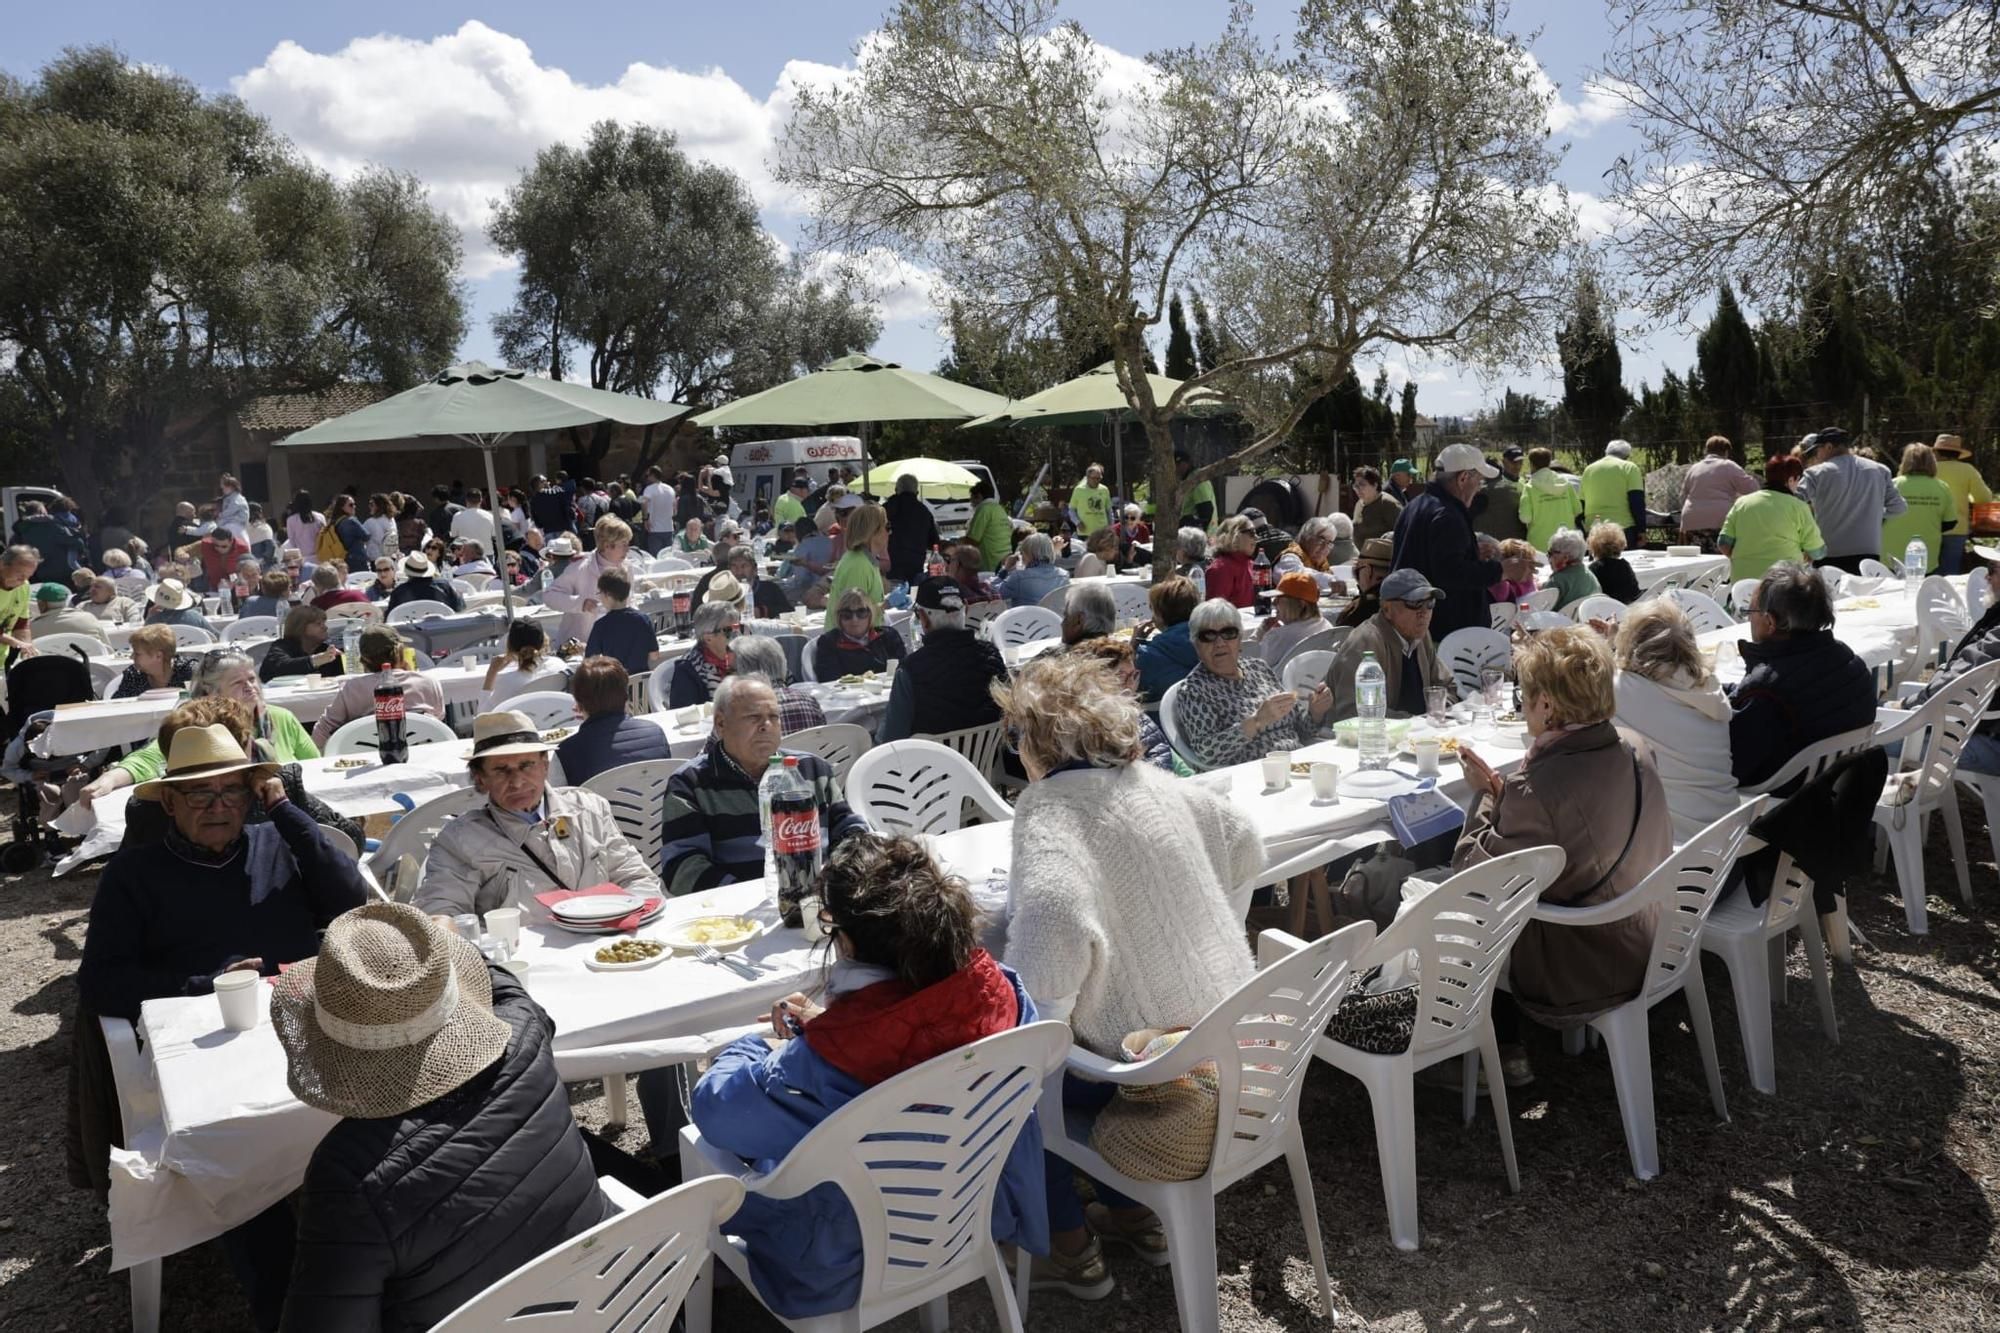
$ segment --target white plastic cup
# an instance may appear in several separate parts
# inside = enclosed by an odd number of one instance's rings
[[[1311,784],[1315,799],[1322,801],[1332,801],[1337,799],[1340,770],[1336,764],[1329,762],[1318,762],[1313,764],[1311,771]]]
[[[1266,754],[1261,761],[1263,781],[1266,789],[1274,791],[1289,785],[1290,757],[1287,752],[1275,751]]]
[[[263,978],[257,971],[246,969],[221,973],[214,981],[214,990],[218,1000],[224,1026],[230,1030],[248,1031],[258,1027],[262,984]]]
[[[894,658],[888,658],[885,663],[884,674],[885,681],[892,681],[900,664],[900,659]]]
[[[522,913],[520,908],[503,907],[491,909],[485,914],[485,929],[498,942],[504,943],[510,954],[519,950],[521,937]]]
[[[805,939],[809,942],[817,942],[824,938],[825,933],[820,922],[822,900],[817,895],[807,895],[800,900],[800,908],[802,919],[802,929]]]
[[[1411,744],[1416,760],[1416,769],[1420,776],[1436,776],[1439,771],[1441,746],[1439,738],[1435,736],[1412,737]]]

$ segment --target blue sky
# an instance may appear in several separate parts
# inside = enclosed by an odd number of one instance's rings
[[[24,78],[67,45],[112,42],[135,60],[169,67],[209,89],[236,91],[336,174],[374,160],[414,172],[431,184],[434,199],[465,228],[474,317],[465,353],[493,359],[490,316],[510,299],[514,277],[482,244],[478,226],[490,201],[545,142],[573,137],[606,114],[673,125],[690,151],[724,163],[749,176],[774,233],[791,243],[802,223],[762,172],[771,128],[782,115],[788,67],[846,64],[856,43],[881,17],[877,3],[489,3],[475,10],[420,3],[307,6],[239,2],[162,5],[153,0],[69,0],[61,4],[17,8],[0,34],[0,70]],[[1562,175],[1589,225],[1602,218],[1603,171],[1634,137],[1584,85],[1611,36],[1602,6],[1567,0],[1515,0],[1509,26],[1524,37],[1540,29],[1530,48],[1560,92],[1557,139],[1570,145]],[[1226,11],[1222,0],[1074,0],[1064,7],[1101,43],[1132,54],[1212,36]],[[876,270],[888,323],[876,352],[928,369],[938,359],[941,342],[921,277],[883,257]],[[1500,390],[1446,363],[1394,364],[1391,379],[1416,375],[1421,409],[1435,415],[1466,415]],[[1661,363],[1684,367],[1693,356],[1684,330],[1624,340],[1627,381],[1658,380]],[[1546,372],[1518,371],[1504,381],[1542,393],[1559,390]],[[1283,6],[1265,5],[1259,21],[1277,31],[1290,23]]]

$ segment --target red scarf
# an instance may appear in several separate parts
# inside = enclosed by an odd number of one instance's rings
[[[830,1007],[805,1027],[805,1039],[812,1050],[837,1069],[870,1087],[936,1056],[1017,1025],[1022,1017],[1013,984],[986,951],[978,950],[965,968],[930,986],[918,990],[899,980],[881,982],[836,998]]]

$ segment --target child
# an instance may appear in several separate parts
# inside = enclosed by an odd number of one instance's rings
[[[661,656],[652,623],[644,614],[627,606],[631,590],[630,578],[623,569],[612,567],[604,570],[597,580],[597,592],[606,609],[592,626],[584,652],[586,656],[606,655],[618,660],[631,677],[645,676]]]

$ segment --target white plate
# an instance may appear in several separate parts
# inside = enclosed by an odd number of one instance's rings
[[[693,952],[698,945],[686,934],[692,926],[702,922],[728,919],[733,914],[711,914],[685,919],[663,928],[658,936],[675,949],[686,952]],[[732,941],[711,943],[710,947],[722,954],[742,949],[762,934],[765,928],[762,924],[752,920],[750,933]]]
[[[583,924],[592,924],[627,916],[645,906],[647,899],[630,893],[592,895],[568,899],[552,906],[549,911],[560,919]]]
[[[1358,769],[1342,773],[1339,790],[1341,795],[1380,800],[1415,790],[1417,783],[1412,779],[1387,769]]]
[[[560,918],[552,918],[552,925],[568,933],[591,936],[619,935],[631,933],[617,919],[601,924],[593,924],[565,921]],[[664,911],[664,901],[660,907],[642,917],[634,927],[643,926],[657,920]]]
[[[594,947],[585,957],[585,965],[588,970],[599,972],[624,972],[642,970],[655,966],[673,956],[672,948],[663,948],[656,954],[649,958],[640,961],[620,963],[605,963],[597,960],[596,953],[598,948],[609,947],[608,945]]]

